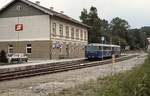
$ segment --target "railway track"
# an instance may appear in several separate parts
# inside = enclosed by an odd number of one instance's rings
[[[77,62],[71,62],[73,63],[69,62],[64,64],[65,63],[55,64],[56,63],[52,64],[48,64],[44,66],[39,66],[34,68],[30,68],[30,67],[26,69],[18,71],[2,72],[0,74],[0,81],[12,80],[14,79],[25,78],[35,76],[47,74],[51,74],[54,73],[67,71],[72,70],[84,68],[95,66],[103,65],[105,64],[109,64],[113,61],[110,59],[109,60],[101,61],[86,61],[88,60]],[[118,62],[132,58],[138,56],[136,55],[132,55],[132,56],[117,58],[116,61],[117,62]]]

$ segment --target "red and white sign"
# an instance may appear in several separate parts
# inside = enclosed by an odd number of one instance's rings
[[[18,31],[22,31],[23,29],[23,24],[16,24],[15,26],[15,30]]]

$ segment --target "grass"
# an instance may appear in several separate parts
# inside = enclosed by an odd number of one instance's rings
[[[49,94],[49,96],[150,96],[150,57],[149,55],[147,59],[146,59],[144,64],[138,67],[137,67],[130,71],[128,71],[124,73],[120,73],[113,76],[102,78],[98,78],[98,79],[94,81],[92,80],[84,84],[79,85],[69,89],[65,89],[59,93],[55,94]]]

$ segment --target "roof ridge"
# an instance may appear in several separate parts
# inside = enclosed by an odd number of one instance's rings
[[[6,8],[12,3],[16,2],[17,1],[21,1],[34,7],[35,8],[37,8],[39,10],[43,11],[43,12],[52,16],[56,16],[60,18],[65,19],[72,22],[76,23],[85,27],[89,28],[91,27],[87,25],[69,16],[65,14],[60,13],[56,11],[49,9],[41,5],[39,5],[29,0],[13,0],[5,6],[0,10],[0,12],[4,10]]]

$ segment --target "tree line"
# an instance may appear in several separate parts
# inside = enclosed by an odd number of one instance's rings
[[[128,21],[127,21],[123,19],[118,17],[114,18],[109,22],[107,20],[103,19],[101,19],[98,15],[97,8],[92,6],[89,11],[87,9],[83,9],[81,13],[80,19],[82,22],[83,23],[89,25],[91,27],[88,32],[89,39],[89,43],[100,43],[111,44],[115,44],[120,45],[122,49],[128,48],[127,47],[127,46],[132,50],[140,49],[144,49],[147,48],[148,43],[147,38],[148,37],[150,36],[150,27],[143,27],[140,29],[131,29],[129,24]],[[105,39],[103,42],[101,39],[103,36]]]

